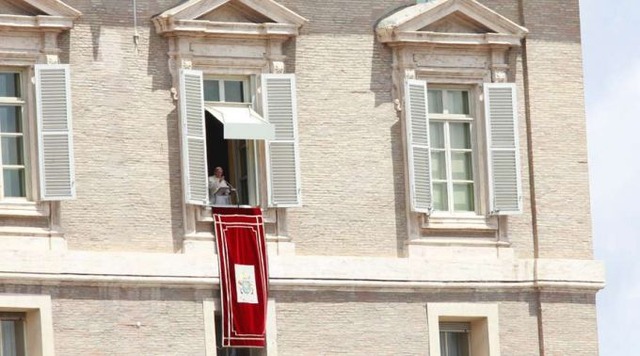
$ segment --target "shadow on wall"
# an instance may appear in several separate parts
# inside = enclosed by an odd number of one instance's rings
[[[184,224],[182,211],[183,207],[182,177],[181,173],[179,125],[178,110],[174,109],[166,116],[167,134],[167,142],[168,146],[167,155],[169,166],[169,186],[173,188],[170,191],[171,217],[171,227],[174,252],[179,252],[183,247]],[[180,186],[180,190],[175,188]]]
[[[104,105],[109,110],[115,110],[103,104],[109,100],[122,100],[123,96],[131,97],[138,90],[144,90],[149,100],[138,102],[132,99],[123,115],[123,121],[134,119],[153,100],[161,100],[158,106],[145,115],[157,115],[160,123],[165,118],[167,137],[155,146],[167,153],[166,162],[168,171],[161,174],[169,176],[169,191],[170,216],[162,219],[170,219],[170,225],[166,227],[171,230],[173,251],[182,249],[183,227],[179,127],[176,102],[172,100],[170,92],[172,80],[168,65],[168,40],[157,34],[151,18],[155,15],[178,4],[180,0],[168,0],[144,2],[137,2],[137,29],[140,36],[138,46],[134,45],[133,8],[130,2],[118,1],[109,2],[99,1],[67,0],[66,3],[84,13],[75,22],[74,29],[62,33],[59,37],[61,51],[60,55],[61,63],[71,63],[72,54],[75,61],[91,61],[87,57],[91,54],[93,62],[82,67],[82,71],[97,70],[96,77],[106,77],[96,92],[105,93],[101,98],[94,98],[98,105],[82,112],[76,110],[78,120],[97,120],[100,105]],[[131,164],[125,168],[139,170],[148,165],[149,159],[143,157],[139,160],[130,160]],[[142,125],[128,124],[135,131],[122,130],[119,139],[127,139],[127,133],[147,129]],[[117,77],[108,77],[109,72],[101,69],[106,67],[121,74]],[[72,39],[74,48],[75,53],[70,53]],[[145,204],[144,198],[134,203]],[[133,76],[137,76],[140,80],[130,81]],[[161,172],[164,167],[158,167],[155,172]],[[146,117],[147,122],[153,119]],[[76,74],[80,79],[82,74]]]

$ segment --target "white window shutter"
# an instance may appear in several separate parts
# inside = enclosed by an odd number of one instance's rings
[[[275,127],[275,139],[267,142],[267,173],[269,181],[268,188],[268,196],[269,206],[276,207],[296,207],[301,206],[301,192],[297,130],[296,83],[294,74],[264,74],[261,79],[262,85],[264,117]]]
[[[35,68],[35,76],[38,146],[40,194],[40,199],[45,201],[66,200],[75,198],[76,194],[73,154],[71,104],[70,91],[70,72],[69,65],[55,65],[37,64]]]
[[[208,186],[206,152],[206,136],[204,120],[203,76],[201,71],[180,69],[180,93],[179,97],[180,109],[181,137],[183,184],[186,204],[206,205],[208,201]]]
[[[427,82],[420,80],[407,80],[405,84],[405,125],[407,145],[406,143],[409,175],[411,211],[430,214],[432,208],[432,192],[430,162],[430,146],[428,113],[427,100]]]
[[[486,83],[484,86],[485,116],[487,124],[487,147],[489,171],[490,213],[496,215],[505,215],[522,213],[522,202],[521,183],[518,144],[516,90],[514,83]]]

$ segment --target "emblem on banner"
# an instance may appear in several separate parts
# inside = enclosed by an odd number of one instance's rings
[[[237,301],[239,303],[258,304],[258,298],[256,284],[254,265],[248,265],[234,264],[235,269]]]

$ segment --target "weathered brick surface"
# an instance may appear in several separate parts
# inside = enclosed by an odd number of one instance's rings
[[[150,17],[174,5],[176,1],[139,2],[140,43],[137,54],[133,45],[133,19],[130,3],[125,1],[96,2],[68,1],[67,3],[84,13],[69,34],[69,62],[72,68],[72,83],[77,200],[62,203],[63,228],[70,248],[88,250],[173,251],[182,233],[181,189],[178,121],[174,103],[169,93],[171,82],[168,66],[168,42],[154,32]]]
[[[163,288],[81,287],[1,286],[0,293],[47,294],[52,297],[54,338],[56,355],[74,356],[89,355],[95,356],[118,355],[146,355],[153,356],[176,355],[204,355],[205,342],[202,299],[213,297],[213,291]]]
[[[529,293],[470,293],[466,292],[414,293],[410,294],[392,293],[349,292],[299,292],[295,293],[277,293],[278,352],[283,355],[331,355],[335,354],[356,355],[425,355],[428,349],[427,303],[449,303],[462,302],[485,303],[497,303],[499,308],[499,321],[501,353],[508,356],[535,356],[539,355],[535,298]]]
[[[286,44],[287,70],[297,75],[301,169],[304,207],[287,211],[288,231],[299,255],[397,256],[408,235],[401,125],[392,101],[392,51],[375,41],[373,30],[377,21],[398,8],[415,2],[407,0],[330,0],[326,1],[282,0],[282,4],[310,20],[298,38]],[[61,35],[62,62],[71,63],[77,200],[61,202],[61,222],[70,250],[169,252],[180,250],[183,230],[180,154],[176,105],[169,93],[172,84],[167,60],[168,42],[154,32],[150,17],[178,4],[179,0],[138,1],[140,43],[136,52],[133,43],[132,12],[129,0],[101,1],[65,0],[83,13],[70,33]],[[486,0],[484,4],[519,23],[521,16],[530,33],[526,42],[526,58],[518,57],[514,75],[519,91],[524,214],[506,218],[506,232],[518,258],[533,258],[533,219],[529,174],[534,173],[536,218],[541,257],[592,259],[581,57],[577,1],[544,1]],[[501,355],[539,355],[536,297],[531,293],[503,293],[478,290],[453,293],[445,288],[432,293],[316,292],[276,292],[279,352],[284,355],[352,354],[363,355],[408,354],[423,355],[428,347],[425,305],[429,302],[483,302],[499,304]],[[63,287],[22,287],[0,286],[0,293],[46,293],[53,297],[55,342],[57,355],[200,355],[204,353],[202,299],[212,293],[173,288]],[[544,295],[542,307],[545,355],[597,355],[594,297],[587,295]],[[14,226],[47,227],[43,219],[4,219],[0,222]],[[16,12],[13,6],[0,2],[0,11]],[[531,132],[527,132],[526,113],[530,118]]]
[[[530,31],[526,45],[531,121],[531,136],[533,151],[534,176],[536,187],[537,223],[540,245],[540,256],[547,258],[592,258],[592,245],[587,160],[586,129],[584,110],[582,64],[578,7],[578,0],[565,2],[541,1],[534,3],[524,1],[524,14],[525,24]]]
[[[304,208],[289,210],[288,229],[299,254],[398,256],[398,246],[407,238],[402,129],[391,100],[391,49],[376,42],[372,31],[378,20],[408,1],[341,1],[319,2],[288,0],[281,3],[310,20],[299,37],[287,44],[288,66],[297,74],[301,165]],[[80,1],[68,2],[84,13],[70,34],[63,38],[72,71],[75,152],[78,200],[62,203],[62,224],[69,246],[77,249],[171,251],[179,249],[183,226],[177,108],[169,95],[171,81],[167,61],[168,42],[153,32],[149,17],[175,5],[175,1],[141,2],[139,11],[141,39],[137,54],[134,49],[131,9],[116,2],[92,4]],[[525,105],[529,104],[538,229],[543,257],[591,257],[591,251],[580,50],[576,5],[550,3],[545,7],[524,5],[524,20],[531,32],[527,41],[527,60],[523,71],[519,65],[514,77],[520,89],[521,119],[520,125],[525,215],[509,218],[507,233],[520,257],[532,256],[532,246]],[[517,22],[520,16],[517,1],[493,0],[485,4]],[[530,90],[527,103],[523,94],[525,76]]]
[[[542,306],[542,320],[544,335],[545,355],[558,356],[567,356],[587,356],[599,354],[596,321],[595,295],[588,295],[553,293],[544,293],[541,298]]]

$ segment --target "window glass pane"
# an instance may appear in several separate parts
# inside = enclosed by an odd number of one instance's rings
[[[17,106],[0,106],[0,132],[9,133],[18,133],[22,132],[22,126],[20,114],[21,112],[21,107]]]
[[[442,91],[440,90],[428,90],[428,112],[431,113],[443,113],[443,106]]]
[[[459,356],[469,356],[469,334],[467,333],[458,333],[459,345]]]
[[[25,356],[24,333],[24,325],[22,320],[2,320],[0,328],[0,335],[2,335],[2,340],[0,340],[0,354],[3,356]]]
[[[26,197],[25,190],[25,176],[23,167],[18,169],[4,169],[3,173],[4,193],[5,197]]]
[[[473,180],[472,156],[470,152],[451,152],[451,168],[452,178],[455,180]]]
[[[461,356],[460,353],[460,349],[458,341],[458,333],[448,332],[444,334],[446,334],[447,346],[447,356]]]
[[[204,80],[203,82],[204,98],[205,101],[220,101],[219,85],[219,81],[217,80]]]
[[[453,186],[454,211],[474,211],[474,200],[473,183],[454,183]]]
[[[242,81],[224,81],[224,90],[225,102],[244,102],[243,83]]]
[[[18,73],[0,73],[0,97],[21,97],[20,90],[20,82]]]
[[[433,190],[432,194],[433,202],[433,206],[434,210],[439,211],[448,211],[448,203],[447,188],[446,183],[439,183],[433,182]]]
[[[468,91],[453,91],[449,90],[451,91],[447,91],[447,96],[448,100],[447,107],[449,114],[464,114],[469,115],[469,110]]]
[[[456,149],[471,149],[471,125],[468,123],[450,123],[449,126],[451,144],[451,148]]]
[[[23,137],[1,137],[1,146],[0,150],[2,151],[2,165],[23,165]]]
[[[437,180],[446,180],[446,166],[445,151],[435,151],[437,152],[431,151],[431,169],[432,179]]]
[[[429,128],[430,132],[430,144],[431,148],[439,148],[443,149],[445,147],[444,130],[444,123],[440,122],[430,122]]]
[[[445,356],[449,355],[447,353],[446,332],[440,332],[440,355]]]

